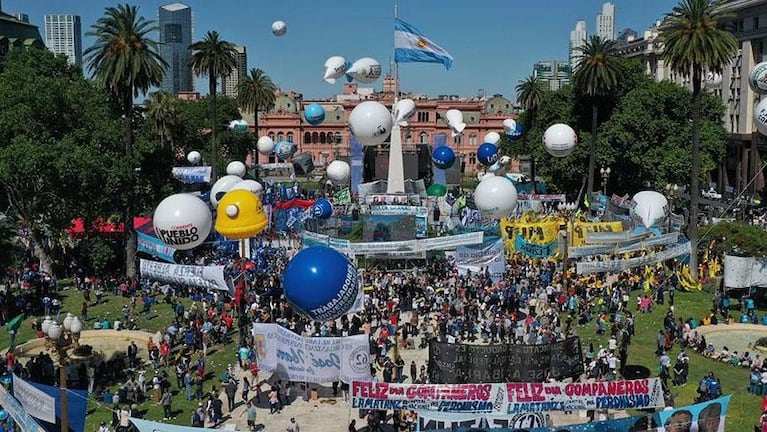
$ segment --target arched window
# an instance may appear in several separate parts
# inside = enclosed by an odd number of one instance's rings
[[[269,139],[270,138],[273,142],[275,138],[275,134],[272,132],[271,131],[268,135]]]
[[[454,144],[456,145],[460,145],[462,142],[462,135],[456,135],[454,138]]]
[[[478,145],[477,144],[477,135],[473,134],[472,133],[469,137],[469,145],[474,146]]]
[[[471,165],[475,165],[476,163],[476,153],[470,153],[469,156],[469,164]]]
[[[335,135],[335,143],[340,144],[342,143],[342,136],[340,132],[336,132]]]
[[[311,133],[309,132],[305,132],[304,137],[304,143],[310,143],[311,141]]]
[[[428,134],[425,132],[421,132],[419,135],[419,141],[421,144],[425,144],[428,143]]]
[[[319,134],[317,132],[313,132],[312,134],[312,138],[311,142],[316,144],[317,143],[319,142]]]
[[[321,144],[325,144],[326,142],[326,136],[325,132],[321,132],[319,136],[319,139]]]
[[[284,139],[284,133],[280,131],[277,136],[278,137],[278,141],[283,141]]]
[[[287,141],[292,142],[294,142],[294,134],[292,132],[288,132],[287,135]]]

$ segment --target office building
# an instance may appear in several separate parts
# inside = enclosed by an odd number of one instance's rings
[[[45,44],[49,50],[57,55],[65,55],[68,59],[69,64],[78,66],[82,65],[83,54],[82,43],[82,33],[80,16],[68,14],[50,14],[44,16]]]
[[[193,92],[193,74],[189,66],[190,52],[189,47],[192,43],[192,11],[190,7],[182,3],[174,3],[159,7],[159,26],[160,30],[159,47],[160,56],[164,59],[167,64],[166,73],[160,86],[162,90],[172,94],[177,94],[181,92]]]
[[[540,61],[534,65],[534,76],[545,83],[545,87],[553,91],[559,90],[570,82],[572,71],[568,62],[567,61]]]
[[[236,53],[235,57],[236,63],[230,74],[222,77],[222,87],[223,95],[233,98],[237,98],[237,87],[241,79],[243,79],[247,74],[247,55],[245,46],[237,45],[235,47]]]
[[[585,20],[579,20],[576,24],[575,28],[570,32],[569,53],[569,63],[571,70],[575,70],[575,69],[579,62],[581,54],[579,48],[583,46],[588,37],[588,33]]]
[[[596,34],[603,39],[611,40],[615,40],[615,7],[613,3],[603,3],[601,13],[597,14],[596,21]]]

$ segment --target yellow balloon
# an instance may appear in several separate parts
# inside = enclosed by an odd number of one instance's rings
[[[217,214],[215,224],[215,230],[226,237],[232,239],[244,239],[249,238],[259,233],[265,229],[268,223],[266,215],[261,202],[257,196],[251,192],[246,190],[232,190],[224,195],[219,201],[217,208]]]

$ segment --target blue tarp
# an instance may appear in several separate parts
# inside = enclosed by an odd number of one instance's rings
[[[85,418],[87,413],[88,397],[88,392],[85,390],[77,390],[69,389],[67,397],[68,419],[68,426],[70,431],[77,432],[84,432]],[[41,384],[29,381],[32,386],[55,398],[55,410],[57,418],[56,425],[43,421],[39,421],[40,425],[49,432],[61,432],[60,418],[61,412],[61,393],[60,388]]]

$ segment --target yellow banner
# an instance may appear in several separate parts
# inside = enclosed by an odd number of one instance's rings
[[[501,220],[501,234],[507,251],[515,251],[515,245],[516,235],[519,234],[522,239],[529,243],[537,245],[546,245],[557,239],[560,227],[563,222],[558,219],[552,219],[548,218],[539,220],[524,216],[520,219],[511,219],[505,218]]]
[[[586,232],[619,232],[623,231],[622,223],[620,221],[610,222],[596,222],[574,221],[570,234],[571,241],[570,245],[574,247],[581,246],[586,243]]]

